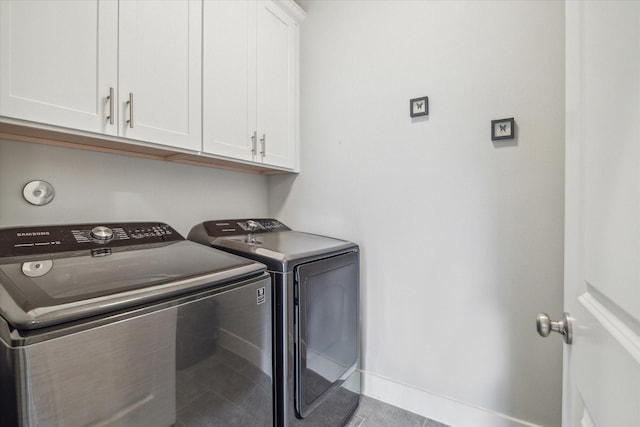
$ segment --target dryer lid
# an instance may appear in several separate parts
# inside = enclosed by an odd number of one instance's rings
[[[254,220],[259,226],[256,230],[249,231],[246,226],[249,220],[226,220],[208,221],[193,227],[188,236],[190,240],[205,244],[256,260],[267,265],[270,270],[282,272],[291,271],[294,265],[310,260],[346,252],[358,250],[358,246],[354,243],[348,241],[320,235],[290,230],[288,227],[274,219],[260,219]]]

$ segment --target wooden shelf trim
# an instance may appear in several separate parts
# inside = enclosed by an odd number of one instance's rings
[[[167,161],[204,167],[208,167],[266,175],[290,173],[293,171],[275,169],[257,164],[252,164],[218,158],[209,155],[205,153],[187,153],[111,140],[98,138],[70,133],[64,133],[45,129],[35,128],[7,123],[0,123],[0,138],[22,142],[35,143],[70,148],[156,160]]]

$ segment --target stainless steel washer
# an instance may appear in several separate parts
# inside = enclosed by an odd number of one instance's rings
[[[345,424],[358,406],[360,394],[359,349],[359,249],[356,244],[342,240],[291,230],[275,219],[236,219],[208,221],[193,227],[188,236],[192,240],[264,263],[272,276],[274,285],[275,350],[276,426],[339,426]]]
[[[121,224],[91,224],[6,228],[0,230],[0,426],[188,426],[203,425],[272,426],[273,414],[271,279],[262,264],[187,241],[168,225],[160,223],[125,223]]]

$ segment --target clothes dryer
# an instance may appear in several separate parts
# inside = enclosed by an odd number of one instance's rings
[[[281,427],[300,426],[315,426],[330,427],[344,425],[358,406],[360,396],[359,347],[359,246],[351,242],[293,230],[275,219],[235,219],[208,221],[194,226],[187,237],[191,240],[266,264],[273,280],[275,333],[274,344],[276,403],[276,425]]]

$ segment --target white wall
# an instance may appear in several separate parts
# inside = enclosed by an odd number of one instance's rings
[[[0,226],[76,223],[102,223],[112,221],[165,221],[185,236],[193,225],[208,219],[228,217],[265,216],[267,212],[267,180],[264,176],[159,161],[6,140],[0,140]],[[32,206],[22,198],[22,187],[34,178],[50,182],[56,190],[56,197],[50,204],[43,206]]]
[[[381,1],[303,1],[308,15],[301,28],[301,175],[270,177],[269,213],[295,228],[358,241],[362,248],[362,304],[364,393],[455,426],[560,425],[562,341],[559,336],[543,339],[535,334],[535,315],[542,310],[558,318],[562,311],[563,251],[564,50],[564,3],[555,1],[489,2]],[[519,134],[514,143],[491,143],[490,120],[514,116]],[[431,101],[429,118],[409,118],[409,99],[427,95]]]

